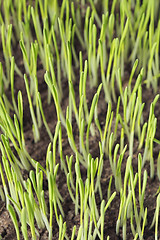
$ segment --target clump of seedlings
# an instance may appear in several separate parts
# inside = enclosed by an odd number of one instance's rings
[[[78,0],[72,1],[67,0],[59,1],[39,0],[21,1],[2,1],[0,13],[1,51],[3,55],[3,60],[0,64],[0,126],[1,130],[0,147],[1,152],[0,171],[1,180],[0,191],[0,197],[5,203],[15,228],[17,239],[29,239],[29,233],[32,239],[39,239],[42,228],[46,230],[48,239],[70,240],[105,239],[110,239],[109,229],[108,215],[116,202],[117,215],[114,221],[115,227],[113,236],[120,235],[125,240],[128,233],[134,239],[144,239],[146,229],[151,228],[156,240],[160,237],[159,232],[160,193],[159,189],[160,171],[160,154],[156,157],[154,150],[160,143],[156,136],[157,126],[157,117],[155,113],[155,108],[159,101],[158,91],[160,72],[159,54],[160,36],[160,1],[147,0],[141,1]],[[34,141],[33,146],[43,140],[41,133],[43,124],[49,137],[45,160],[42,164],[29,153],[26,146],[24,120],[24,103],[21,89],[15,95],[15,85],[18,81],[23,81],[26,93],[32,124],[32,130]],[[73,222],[71,231],[67,230],[68,225],[64,208],[64,198],[58,183],[58,177],[61,173],[65,179],[68,197],[74,207],[73,214],[79,218],[79,224]],[[148,206],[146,206],[147,190],[156,177],[157,182],[153,215],[149,215]],[[55,106],[56,122],[54,131],[47,122],[45,106]],[[143,102],[143,88],[147,92],[153,90],[153,100],[150,104],[149,117],[144,116],[146,102]],[[38,69],[40,63],[44,71],[43,83],[46,88],[47,93],[43,99],[40,89]],[[20,48],[22,63],[21,67],[16,56],[16,48]],[[71,154],[66,154],[63,145],[64,139],[68,144]],[[106,167],[110,173],[104,187],[104,176]],[[95,157],[93,153],[93,138],[98,150]],[[64,81],[68,87],[67,100],[65,98]],[[101,103],[106,107],[103,113],[99,111]],[[54,235],[55,223],[58,230],[58,235]],[[93,94],[89,101],[88,95],[90,90]],[[23,170],[27,171],[27,178],[23,175]],[[68,101],[65,110],[64,101]],[[152,219],[151,224],[148,220],[148,216]],[[47,191],[44,185],[44,181],[47,186]],[[145,168],[148,161],[149,167]]]

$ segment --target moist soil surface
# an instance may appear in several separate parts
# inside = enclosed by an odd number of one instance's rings
[[[23,78],[21,78],[15,74],[15,96],[17,96],[18,91],[21,90],[23,95],[24,115],[24,131],[26,144],[26,148],[32,158],[40,162],[41,165],[45,167],[45,163],[46,151],[50,140],[44,126],[40,130],[41,140],[35,144],[32,131],[32,123],[29,110],[28,101]],[[72,229],[75,224],[79,229],[79,215],[75,216],[75,208],[69,194],[66,182],[66,177],[63,171],[59,169],[57,177],[57,186],[64,200],[62,205],[65,215],[64,221],[66,221],[67,227],[67,233],[70,238],[71,236]],[[147,183],[144,202],[144,207],[147,207],[147,218],[148,224],[145,229],[144,239],[148,240],[150,239],[154,239],[154,226],[151,230],[149,227],[153,219],[156,205],[156,198],[155,194],[159,186],[159,181],[157,177],[151,180],[149,176],[150,168],[148,162],[143,169],[147,169],[148,175]],[[47,102],[47,95],[48,95],[46,83],[44,81],[44,71],[41,64],[39,62],[37,75],[39,83],[39,90],[41,94],[45,116],[52,133],[54,134],[55,127],[57,122],[55,107],[53,101],[49,106]],[[120,202],[120,198],[118,192],[110,207],[107,211],[105,217],[104,236],[110,236],[110,239],[122,239],[122,229],[118,237],[115,232],[116,228],[116,224]],[[11,240],[17,239],[14,227],[4,202],[0,199],[0,233],[3,239],[8,240],[13,239]],[[104,165],[101,182],[103,197],[106,200],[108,186],[110,178],[112,174],[108,158],[105,155],[104,160]],[[146,89],[145,84],[143,87],[143,102],[145,102],[144,117],[144,121],[147,121],[149,112],[150,104],[153,100],[155,96],[151,89]],[[102,90],[99,98],[98,107],[99,121],[103,129],[107,109],[107,105],[104,99],[104,94]],[[97,130],[96,136],[92,137],[90,135],[90,152],[95,159],[99,155],[99,149],[98,145],[99,135]],[[63,91],[62,107],[64,114],[68,103],[68,84],[66,79],[63,79],[62,83]],[[63,128],[63,150],[64,156],[73,154],[68,142],[67,135]],[[132,162],[134,171],[137,171],[138,141],[135,140],[134,149],[134,153]],[[94,94],[96,92],[96,88],[91,89],[88,87],[87,94],[88,104],[90,104]],[[53,220],[53,239],[58,239],[58,228],[55,217]],[[14,51],[18,52],[17,57],[21,71],[24,72],[21,53],[19,48]],[[40,237],[36,239],[48,239],[48,233],[45,228],[44,230],[39,230]],[[126,151],[124,159],[122,163],[122,180],[125,172],[126,162],[128,155],[128,151]],[[74,136],[78,145],[78,134],[75,119],[73,119],[73,130]],[[155,114],[158,120],[157,125],[158,127],[160,123],[160,109],[157,103],[155,110]],[[46,202],[48,199],[48,191],[47,182],[44,178],[44,187]],[[127,233],[127,239],[133,239],[132,233],[128,222]],[[154,159],[157,159],[159,148],[158,144],[155,144],[154,149]],[[81,170],[82,177],[85,181],[86,175],[86,170],[82,165]],[[78,79],[74,85],[76,96],[78,96]],[[11,102],[11,95],[10,90],[7,90],[6,95]],[[98,193],[96,197],[98,208],[101,202]],[[156,137],[160,138],[160,128],[157,127]],[[23,171],[24,180],[28,177],[28,172],[24,170]],[[125,81],[129,73],[126,68],[125,78],[123,80],[125,86]],[[115,191],[114,180],[112,181],[112,193]],[[116,105],[113,105],[112,110],[116,112]],[[30,229],[28,229],[29,240],[31,238]],[[59,162],[59,156],[57,156],[57,162]],[[119,136],[118,140],[120,136],[120,131],[118,131]],[[124,143],[128,143],[126,139]],[[143,153],[143,149],[139,152]],[[20,239],[23,239],[22,235]],[[160,233],[160,226],[159,231]]]
[[[15,72],[15,96],[17,96],[18,91],[21,90],[23,96],[24,118],[24,133],[26,145],[26,149],[34,160],[38,161],[41,165],[45,167],[45,160],[47,148],[50,141],[44,125],[41,127],[40,132],[41,139],[35,144],[32,131],[32,122],[29,109],[28,100],[25,88],[24,79],[19,77]],[[145,194],[144,203],[144,207],[147,207],[147,225],[145,228],[144,239],[147,240],[155,239],[154,232],[154,227],[151,229],[149,228],[152,222],[156,206],[156,193],[159,186],[159,180],[155,175],[154,179],[150,179],[150,167],[148,161],[142,170],[146,169],[148,174],[147,184]],[[75,224],[78,230],[80,223],[79,215],[75,216],[75,207],[70,197],[66,182],[66,177],[63,171],[59,168],[56,181],[59,190],[64,200],[62,206],[65,214],[64,221],[66,221],[67,227],[67,234],[69,238],[71,237],[72,229]],[[53,100],[49,106],[47,100],[48,91],[46,83],[44,81],[44,71],[41,63],[39,59],[37,74],[42,101],[47,122],[53,135],[57,121],[55,108]],[[111,240],[119,239],[123,239],[122,234],[122,228],[118,237],[116,234],[116,224],[120,203],[120,197],[118,192],[110,207],[105,214],[104,234],[105,238],[109,235]],[[4,240],[17,240],[15,229],[8,212],[5,206],[5,202],[0,199],[0,234]],[[103,197],[107,202],[107,191],[110,178],[112,174],[108,157],[104,156],[104,164],[101,182]],[[146,89],[145,84],[143,87],[143,102],[145,102],[144,115],[144,122],[148,120],[148,117],[150,105],[155,96],[151,89]],[[99,119],[102,129],[104,128],[105,120],[107,109],[107,105],[105,101],[103,90],[102,89],[98,104],[98,111]],[[99,149],[98,142],[100,138],[97,130],[94,137],[90,137],[90,152],[93,158],[99,157]],[[63,79],[62,82],[63,94],[62,105],[63,113],[65,114],[68,103],[68,83],[67,79]],[[13,55],[15,56],[15,60],[22,73],[25,73],[23,63],[22,55],[18,43],[15,49],[14,48]],[[70,156],[73,153],[69,145],[65,129],[63,129],[63,148],[64,160],[66,155]],[[133,160],[132,161],[134,172],[136,172],[138,167],[138,154],[140,151],[143,155],[143,149],[138,152],[138,140],[135,139]],[[160,139],[160,114],[159,101],[155,108],[155,114],[157,118],[157,125],[156,138]],[[88,82],[87,93],[88,106],[90,106],[93,97],[96,90],[96,88],[89,89],[89,84]],[[58,240],[58,226],[55,217],[53,219],[53,239]],[[72,123],[73,127],[73,131],[75,140],[78,146],[78,141],[79,137],[75,120],[74,118]],[[160,148],[158,144],[154,144],[154,149],[155,171],[156,173],[156,161]],[[122,180],[124,176],[126,163],[129,152],[126,151],[122,165]],[[36,239],[48,239],[48,233],[46,229],[39,230],[40,237]],[[124,87],[130,73],[130,66],[126,66],[125,75],[123,79],[123,83]],[[48,204],[48,189],[47,182],[44,178],[44,183],[45,199]],[[134,239],[130,228],[130,224],[128,221],[127,228],[127,239]],[[77,72],[77,81],[74,82],[75,96],[78,96],[78,89],[79,75]],[[84,181],[86,177],[86,169],[81,165],[81,173]],[[99,208],[101,203],[98,193],[96,196],[97,205]],[[5,92],[11,103],[11,94],[10,89]],[[28,171],[23,170],[23,176],[26,180],[28,176]],[[111,190],[112,194],[115,190],[114,177],[113,180]],[[116,104],[113,104],[112,109],[115,114],[116,108]],[[31,238],[30,229],[28,227],[28,234],[30,240]],[[0,59],[4,67],[3,58],[1,54]],[[120,131],[118,131],[118,139],[120,138]],[[57,164],[59,161],[59,157],[57,154]],[[159,238],[160,236],[160,225],[159,227]],[[122,115],[122,110],[120,107],[120,112]],[[0,180],[0,185],[2,186],[1,178]],[[125,143],[127,144],[127,139],[125,139]],[[119,94],[117,90],[117,98]],[[12,110],[10,115],[13,115]],[[23,239],[22,234],[20,239]]]

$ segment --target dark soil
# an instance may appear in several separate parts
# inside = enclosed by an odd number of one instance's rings
[[[40,131],[41,139],[38,143],[34,143],[31,125],[32,125],[29,109],[27,97],[24,84],[24,80],[15,74],[15,96],[17,96],[18,90],[21,90],[23,95],[24,113],[24,128],[26,147],[32,158],[40,162],[41,166],[45,166],[45,161],[46,151],[50,140],[43,125]],[[68,192],[65,174],[60,170],[58,171],[57,182],[58,188],[64,199],[63,208],[65,215],[64,221],[67,223],[67,232],[68,236],[71,236],[72,229],[74,225],[79,226],[79,215],[75,216],[75,211],[73,203]],[[159,184],[157,177],[152,180],[148,177],[144,203],[148,210],[148,219],[147,217],[148,224],[145,230],[144,239],[148,240],[150,239],[154,239],[154,228],[150,230],[149,227],[152,221],[155,210],[156,199],[155,194],[158,188]],[[53,134],[56,124],[56,114],[54,104],[47,105],[47,87],[44,81],[44,71],[39,63],[38,72],[39,90],[41,93],[42,100],[46,118],[49,126]],[[122,231],[118,237],[115,233],[116,223],[120,202],[118,194],[113,201],[111,206],[107,211],[105,218],[105,236],[110,236],[110,239],[122,239]],[[5,203],[0,200],[0,233],[4,240],[16,239],[16,235],[13,224],[5,207]],[[111,174],[112,174],[108,158],[105,158],[104,163],[104,167],[101,182],[102,190],[104,199],[106,200],[108,184]],[[143,87],[143,102],[145,102],[145,112],[144,116],[147,121],[150,104],[154,99],[154,95],[151,90],[149,90]],[[107,106],[104,100],[104,95],[102,91],[99,99],[98,108],[99,119],[102,126],[103,126],[107,109]],[[93,157],[99,156],[98,140],[99,136],[98,135],[91,139],[90,150]],[[73,154],[68,144],[67,135],[63,129],[63,146],[64,156]],[[64,112],[65,112],[68,101],[68,90],[64,90],[63,103],[62,107]],[[137,158],[138,154],[136,141],[135,143],[135,149],[133,159],[133,168],[137,170]],[[53,224],[53,239],[58,239],[58,227],[55,218]],[[88,103],[90,103],[96,89],[92,89],[87,92]],[[40,231],[40,239],[48,239],[48,234],[45,229]],[[156,116],[158,119],[158,127],[160,122],[160,111],[157,103],[155,111]],[[125,153],[126,158],[125,158],[122,164],[122,176],[124,175],[127,157],[128,153]],[[128,223],[127,234],[127,239],[134,239]],[[78,134],[76,130],[76,125],[73,119],[73,126],[74,136],[78,141]],[[155,149],[154,154],[156,160],[159,149],[155,143]],[[48,197],[48,191],[47,184],[44,183],[45,196]],[[63,89],[67,89],[67,80],[63,79]],[[86,169],[81,167],[83,179],[86,175]],[[157,127],[157,137],[160,137],[160,129]],[[114,181],[112,182],[112,192],[115,192]],[[23,70],[22,61],[19,60],[20,69]],[[97,193],[97,203],[100,207],[100,200]],[[10,100],[10,90],[7,90],[7,96]],[[149,166],[147,163],[145,167],[147,170],[149,176]],[[21,59],[22,58],[20,50],[17,51]],[[75,90],[78,91],[77,83],[75,83]],[[27,174],[24,170],[24,177],[27,177]],[[115,110],[117,106],[113,106],[113,110]],[[57,163],[59,160],[57,157]],[[78,92],[75,94],[78,95]]]
[[[40,162],[41,165],[45,167],[45,163],[46,151],[50,140],[44,126],[40,130],[41,139],[38,143],[34,143],[32,131],[32,124],[24,82],[24,80],[15,74],[15,96],[17,96],[18,90],[22,90],[24,109],[24,129],[26,145],[27,150],[33,159]],[[67,233],[70,239],[73,226],[76,225],[79,229],[79,215],[75,216],[75,208],[69,194],[66,182],[66,177],[63,171],[59,169],[57,179],[57,186],[64,200],[63,204],[62,204],[65,215],[64,221],[67,223]],[[155,194],[159,186],[159,181],[156,176],[152,181],[149,177],[149,165],[148,163],[144,166],[148,173],[148,179],[145,193],[144,206],[147,207],[147,218],[148,224],[145,229],[144,239],[147,240],[155,239],[154,234],[154,227],[149,229],[154,215],[156,204],[156,198]],[[54,132],[57,121],[55,107],[53,101],[49,106],[47,102],[47,87],[44,81],[44,71],[39,60],[38,67],[38,71],[37,75],[39,84],[39,90],[41,94],[45,116],[52,133]],[[109,235],[111,240],[122,239],[122,230],[119,236],[116,235],[116,223],[118,215],[120,200],[118,193],[107,211],[105,217],[105,225],[104,229],[105,233],[105,239]],[[15,240],[17,239],[14,227],[4,202],[0,198],[0,234],[4,240]],[[107,200],[107,191],[110,178],[112,174],[108,158],[104,157],[104,167],[101,182],[102,190],[104,199]],[[150,105],[155,96],[151,90],[147,89],[143,85],[143,102],[145,102],[144,119],[147,122]],[[98,107],[99,121],[103,127],[107,109],[107,104],[105,103],[103,90],[99,99]],[[90,152],[94,158],[99,156],[99,152],[98,141],[99,137],[98,132],[95,137],[90,138]],[[68,84],[66,79],[63,79],[63,86],[64,93],[62,101],[62,108],[65,113],[68,102]],[[65,130],[63,128],[63,152],[64,156],[74,154],[70,148]],[[23,73],[24,71],[22,56],[18,46],[14,51],[16,58],[16,62]],[[155,114],[158,119],[156,137],[160,138],[160,114],[159,101],[155,109]],[[134,157],[132,163],[135,171],[137,170],[138,152],[137,147],[138,145],[135,139]],[[58,226],[54,217],[53,222],[53,239],[58,240]],[[87,97],[89,106],[96,89],[87,88]],[[126,162],[129,153],[126,152],[125,157],[122,163],[122,180],[125,172]],[[44,240],[49,238],[46,229],[39,231],[40,235],[40,239]],[[73,118],[73,126],[74,138],[78,140],[78,136],[77,127]],[[160,148],[155,143],[154,150],[155,168],[156,166],[156,159]],[[128,222],[127,233],[127,239],[134,239],[130,228],[130,224]],[[44,179],[44,189],[46,200],[48,197],[48,190],[47,183]],[[79,75],[75,84],[75,95],[78,96],[78,85]],[[82,165],[81,171],[84,180],[86,177],[86,170]],[[6,94],[11,103],[11,94],[10,90],[7,90]],[[100,201],[98,193],[96,197],[98,208],[100,205]],[[112,181],[112,193],[115,191],[114,180]],[[126,76],[129,75],[129,66],[126,70]],[[28,174],[25,170],[23,173],[25,179]],[[116,111],[116,106],[113,105],[112,110]],[[30,231],[28,230],[29,239],[31,239]],[[57,162],[59,162],[59,156],[57,156]],[[159,238],[160,236],[160,225],[159,227]],[[2,55],[0,59],[3,63]],[[2,185],[1,180],[0,181],[0,185]],[[125,78],[124,80],[124,86],[125,84]]]

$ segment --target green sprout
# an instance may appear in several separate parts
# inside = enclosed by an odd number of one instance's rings
[[[160,36],[159,1],[145,0],[141,1],[77,0],[73,1],[43,0],[0,1],[0,38],[2,54],[0,65],[0,148],[1,152],[0,171],[1,182],[0,191],[0,197],[5,203],[14,226],[17,239],[23,238],[28,240],[31,234],[31,239],[38,239],[43,231],[47,231],[49,240],[55,238],[53,229],[58,229],[57,235],[59,240],[67,240],[110,239],[108,232],[110,222],[106,222],[112,211],[112,207],[117,208],[116,225],[114,233],[118,235],[122,233],[123,240],[127,239],[128,228],[134,239],[143,239],[147,232],[150,207],[146,199],[149,186],[149,179],[155,180],[157,174],[157,187],[155,210],[152,223],[150,227],[153,234],[158,240],[158,229],[160,205],[159,181],[160,177],[160,154],[159,147],[160,141],[157,136],[158,124],[157,108],[159,99],[158,89],[160,73],[159,57],[160,53]],[[46,155],[36,159],[32,159],[32,154],[27,151],[25,117],[24,111],[27,103],[30,111],[34,144],[42,144],[42,132],[45,128],[44,135],[48,133]],[[74,222],[69,230],[65,199],[71,203],[73,216],[78,219],[78,224]],[[48,109],[55,106],[54,116],[48,119],[46,113],[46,103]],[[143,102],[151,90],[154,99],[150,102]],[[16,89],[20,81],[24,82],[26,94],[20,89]],[[61,188],[60,176],[63,176],[65,192]],[[148,160],[151,173],[145,168]],[[145,112],[150,103],[149,113]],[[21,54],[19,59],[19,48]]]

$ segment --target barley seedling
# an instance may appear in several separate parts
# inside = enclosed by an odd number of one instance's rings
[[[31,14],[32,18],[35,31],[37,40],[38,42],[39,47],[40,51],[40,55],[42,60],[42,62],[44,65],[45,67],[45,64],[43,59],[45,59],[44,54],[43,45],[42,47],[43,36],[41,28],[40,21],[39,17],[38,8],[35,8],[35,10],[32,6],[31,9]]]
[[[72,2],[71,5],[71,12],[73,21],[75,28],[75,32],[82,47],[82,48],[86,48],[85,47],[84,41],[79,30],[80,24],[81,26],[80,20],[81,22],[80,16],[78,19],[76,15],[80,13],[77,12],[79,12],[79,8],[78,10],[77,8],[75,13],[74,2]]]
[[[160,179],[160,153],[158,154],[157,163],[157,174],[159,181]]]
[[[54,44],[56,55],[57,72],[57,78],[59,90],[60,97],[59,98],[60,100],[62,96],[62,92],[61,79],[61,69],[60,60],[60,56],[59,52],[56,38],[55,33],[53,26],[52,25],[51,31]],[[50,63],[50,69],[52,66]],[[51,58],[50,57],[50,61],[51,63]],[[53,76],[52,77],[53,79]]]
[[[34,138],[35,142],[36,142],[40,139],[40,135],[38,127],[37,119],[36,119],[33,106],[30,93],[29,89],[29,85],[28,80],[26,75],[24,75],[25,84],[28,98],[30,110],[31,115],[33,123],[32,130],[33,130]]]
[[[2,24],[1,29],[1,37],[3,53],[5,60],[6,69],[6,73],[7,77],[3,72],[3,79],[5,88],[8,88],[9,87],[10,71],[10,58],[12,55],[11,50],[11,46],[12,30],[12,24],[8,25],[8,29],[5,28],[4,24]]]
[[[14,209],[12,206],[12,205],[9,204],[8,206],[8,210],[10,214],[12,221],[14,224],[16,232],[17,238],[17,240],[20,240],[20,235],[19,230],[18,223]]]
[[[150,175],[152,179],[154,175],[154,168],[153,151],[153,142],[155,134],[157,122],[157,118],[156,120],[154,113],[155,104],[157,103],[159,96],[160,95],[157,95],[152,103],[151,103],[149,116],[148,123],[147,131],[146,135],[146,139],[144,152],[142,164],[143,167],[147,159],[148,160],[150,161]]]
[[[10,139],[14,147],[17,152],[21,162],[23,163],[19,165],[22,167],[22,164],[26,169],[30,169],[30,163],[28,162],[32,162],[31,158],[27,152],[24,145],[24,141],[22,123],[22,112],[20,118],[21,119],[20,126],[17,118],[15,114],[14,117],[14,122],[13,122],[8,113],[7,113],[3,102],[1,98],[0,100],[0,107],[2,115],[1,116],[1,128],[4,133],[5,133],[5,137],[3,139],[4,141],[2,142],[7,144],[6,147],[10,153],[12,153],[12,158],[13,156],[16,162],[17,160],[17,158],[15,158],[14,154],[13,154],[8,143],[9,138]],[[18,144],[17,143],[18,140]],[[19,144],[19,146],[17,145]]]
[[[152,223],[150,227],[151,229],[155,224],[155,239],[158,240],[158,223],[159,217],[160,203],[160,194],[158,194],[156,202],[156,208],[153,219]]]
[[[97,13],[95,6],[93,2],[93,0],[89,0],[92,10],[95,16],[95,19],[97,23],[99,28],[101,28],[101,21]]]

